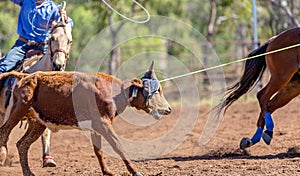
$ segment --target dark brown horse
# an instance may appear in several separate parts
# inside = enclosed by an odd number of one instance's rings
[[[257,123],[257,130],[251,139],[249,138],[243,138],[239,147],[243,149],[251,146],[260,141],[261,137],[269,145],[273,136],[273,132],[274,124],[271,115],[275,110],[284,106],[300,93],[300,77],[299,73],[300,59],[300,47],[295,47],[290,49],[289,49],[248,60],[246,61],[243,74],[239,81],[234,85],[226,90],[227,92],[223,102],[217,107],[220,113],[227,109],[232,103],[251,90],[262,76],[266,68],[270,71],[270,77],[268,83],[257,93],[257,97],[261,110]],[[300,43],[300,28],[295,28],[283,32],[278,35],[273,37],[260,47],[249,54],[249,57],[261,54],[290,46],[295,45]],[[266,125],[266,131],[263,130]]]

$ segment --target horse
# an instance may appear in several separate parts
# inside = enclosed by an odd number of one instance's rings
[[[67,129],[76,129],[91,131],[93,147],[101,168],[104,175],[114,175],[108,168],[104,160],[104,153],[101,148],[101,137],[104,137],[116,153],[121,157],[130,173],[135,176],[142,176],[128,158],[121,144],[117,135],[114,131],[112,124],[116,116],[120,115],[128,105],[152,115],[157,121],[164,115],[170,114],[172,110],[164,96],[162,88],[155,74],[152,63],[148,70],[141,79],[137,78],[122,81],[115,77],[102,73],[58,72],[36,72],[30,75],[17,72],[3,73],[7,76],[11,76],[16,77],[19,81],[15,87],[13,94],[14,104],[9,110],[9,117],[5,124],[0,128],[0,146],[6,146],[10,132],[32,107],[39,115],[28,120],[29,126],[25,134],[16,144],[19,152],[20,162],[24,176],[34,175],[28,166],[28,151],[31,144],[39,138],[47,126],[51,131],[55,131]],[[74,103],[74,96],[80,98],[79,102]],[[85,125],[88,121],[90,125]]]
[[[219,115],[226,111],[229,106],[243,95],[247,93],[256,86],[258,82],[267,68],[269,71],[270,76],[266,85],[257,93],[257,97],[260,107],[260,111],[257,122],[257,129],[252,138],[244,137],[240,142],[240,148],[245,149],[257,143],[262,139],[269,146],[273,137],[274,122],[271,115],[273,112],[289,103],[293,98],[300,94],[300,76],[299,72],[300,62],[300,47],[295,47],[278,52],[275,52],[271,54],[263,54],[290,46],[292,46],[300,43],[300,28],[294,28],[285,31],[271,38],[258,48],[252,51],[248,56],[251,57],[258,55],[262,55],[253,59],[246,60],[243,73],[239,81],[232,86],[227,88],[224,98],[216,108],[219,112]]]
[[[65,69],[71,48],[72,42],[71,27],[65,24],[62,20],[54,23],[52,29],[50,33],[50,38],[48,42],[48,49],[45,54],[46,55],[41,55],[41,53],[37,53],[34,51],[29,51],[23,63],[15,68],[19,71],[29,73],[33,73],[37,71],[64,71]],[[43,154],[43,167],[55,167],[56,163],[50,155],[50,136],[51,132],[47,128],[41,138],[42,142]],[[7,119],[7,117],[5,118],[6,109],[9,104],[12,104],[12,99],[7,99],[7,94],[12,92],[12,86],[4,86],[0,91],[0,127]],[[0,162],[0,165],[3,165],[7,154],[3,154],[1,160],[4,162]],[[33,115],[35,113],[28,113]]]

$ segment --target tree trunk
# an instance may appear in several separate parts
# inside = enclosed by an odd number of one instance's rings
[[[214,29],[216,18],[216,1],[214,0],[210,0],[210,6],[211,4],[210,12],[209,23],[207,29],[207,33],[206,38],[208,43],[206,44],[204,46],[203,54],[204,52],[203,63],[204,67],[208,67],[209,65],[208,66],[209,52],[209,47],[207,44],[210,43],[212,37],[214,33]],[[205,71],[204,73],[204,84],[209,82],[208,78],[207,77]]]
[[[113,15],[113,14],[109,16],[109,25],[112,36],[112,42],[110,56],[108,66],[108,70],[109,74],[114,75],[116,71],[117,67],[117,65],[119,58],[118,53],[121,53],[117,51],[120,49],[116,48],[117,42],[118,33],[119,33],[124,24],[124,22],[123,20],[115,30],[112,26],[114,24]],[[131,10],[132,15],[134,15],[136,11],[135,8],[136,4],[134,3],[132,3]]]
[[[117,45],[118,33],[119,33],[121,29],[124,24],[123,20],[115,30],[112,26],[114,23],[113,19],[113,15],[110,15],[109,18],[109,25],[112,36],[112,43],[111,48],[109,61],[108,66],[108,73],[112,75],[114,75],[116,71],[117,67],[118,57],[116,45]]]
[[[210,41],[210,40],[213,35],[215,23],[216,17],[216,4],[215,0],[210,0],[211,7],[210,14],[209,22],[207,30],[207,36],[206,36],[208,41]]]

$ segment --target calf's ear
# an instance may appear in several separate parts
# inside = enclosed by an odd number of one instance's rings
[[[142,80],[138,78],[134,78],[131,82],[133,85],[138,87],[141,88],[143,87],[143,81]]]

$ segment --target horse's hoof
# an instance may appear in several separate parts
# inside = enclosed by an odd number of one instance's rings
[[[133,175],[134,176],[142,176],[144,175],[138,172]]]
[[[56,162],[55,162],[53,157],[49,156],[45,156],[44,160],[43,161],[43,167],[56,167]]]
[[[240,143],[240,149],[245,149],[253,145],[253,143],[252,143],[250,138],[242,138],[241,142]]]
[[[267,130],[263,133],[262,137],[264,142],[268,145],[270,145],[273,135],[273,132]]]
[[[5,147],[3,146],[1,147],[0,148],[0,166],[4,166],[7,156],[7,151]]]

